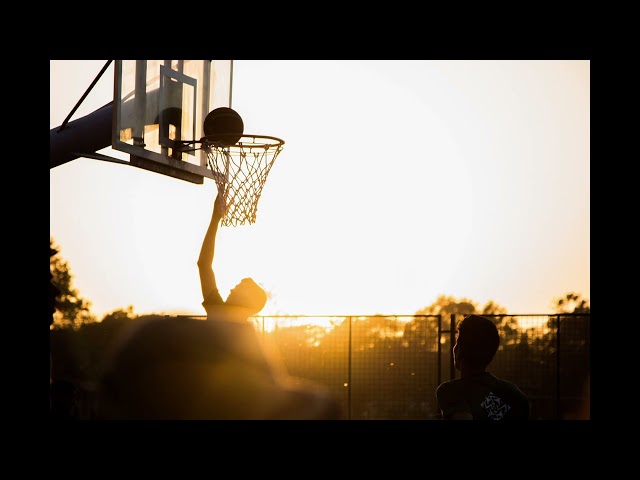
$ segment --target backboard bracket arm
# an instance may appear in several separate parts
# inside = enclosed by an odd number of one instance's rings
[[[80,158],[85,158],[97,160],[110,162],[111,163],[115,163],[127,165],[130,165],[130,162],[124,160],[118,159],[105,155],[97,153],[90,153],[72,152],[72,154],[76,155]]]
[[[114,60],[108,60],[107,62],[94,80],[88,88],[69,114],[65,119],[59,128],[58,132],[62,131],[66,126],[68,122],[90,92],[113,61]]]

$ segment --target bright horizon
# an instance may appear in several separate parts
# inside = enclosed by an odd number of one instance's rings
[[[491,299],[512,314],[551,313],[552,299],[574,291],[590,301],[590,61],[413,61],[234,60],[233,107],[244,118],[245,132],[280,137],[286,142],[270,173],[261,196],[255,225],[219,229],[214,266],[223,298],[242,277],[251,276],[273,296],[261,314],[322,315],[408,315],[431,304],[441,295],[470,298],[481,306]],[[196,262],[216,194],[215,183],[209,179],[198,185],[128,166],[81,158],[50,170],[50,233],[71,270],[74,285],[99,319],[111,311],[133,305],[136,313],[185,313],[204,315]],[[107,60],[53,60],[50,73],[50,129],[61,125],[105,64]],[[113,100],[113,68],[112,64],[70,120],[85,116]]]

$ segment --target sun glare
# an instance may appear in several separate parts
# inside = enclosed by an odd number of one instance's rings
[[[442,291],[459,298],[490,299],[514,312],[545,312],[550,299],[573,289],[589,297],[589,62],[513,61],[239,61],[233,64],[233,106],[243,117],[247,133],[279,136],[286,142],[263,187],[255,225],[220,229],[214,263],[220,293],[226,293],[242,278],[249,275],[271,294],[263,314],[321,315],[290,320],[330,329],[343,318],[329,315],[412,314],[434,301]],[[204,313],[196,262],[218,187],[208,178],[201,186],[127,165],[130,156],[109,147],[97,152],[116,158],[122,163],[79,158],[50,170],[50,232],[73,271],[75,287],[92,303],[92,313],[99,317],[132,304],[140,312],[178,311]],[[59,128],[106,61],[51,61],[50,128]],[[74,121],[114,100],[113,80],[104,75],[74,114]],[[525,318],[523,328],[537,328],[547,319]]]

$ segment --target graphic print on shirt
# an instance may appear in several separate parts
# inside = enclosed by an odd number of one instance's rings
[[[488,418],[494,420],[500,420],[504,418],[504,417],[511,408],[508,404],[504,403],[500,397],[496,396],[493,392],[489,392],[489,394],[480,405],[484,408],[487,413]]]

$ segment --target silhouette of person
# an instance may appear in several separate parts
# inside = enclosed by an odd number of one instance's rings
[[[266,305],[267,295],[252,279],[243,279],[229,294],[226,301],[221,299],[212,265],[218,226],[224,212],[223,196],[218,193],[209,226],[205,235],[198,262],[207,320],[185,317],[151,316],[136,319],[134,326],[128,328],[107,361],[101,380],[100,397],[103,419],[179,420],[342,420],[342,408],[335,398],[319,385],[289,376],[274,351],[267,348],[249,317],[258,313]]]
[[[225,203],[222,192],[219,192],[215,200],[211,220],[204,237],[199,257],[197,262],[204,301],[202,303],[209,319],[224,317],[225,319],[243,322],[249,317],[258,313],[266,305],[267,299],[266,293],[252,278],[244,278],[231,290],[226,300],[223,300],[219,292],[213,267],[216,239],[220,222],[225,212]]]
[[[506,380],[498,378],[486,370],[497,352],[500,342],[499,332],[494,322],[485,317],[477,315],[467,315],[457,326],[457,338],[453,350],[455,368],[460,371],[460,378],[444,382],[437,387],[436,396],[438,407],[444,420],[528,420],[530,407],[527,396],[514,384]]]
[[[255,329],[239,328],[240,322],[221,320],[210,321],[189,317],[152,316],[137,317],[118,340],[112,355],[107,358],[107,363],[99,385],[98,418],[112,420],[303,420],[325,419],[332,420],[342,418],[341,408],[325,390],[311,383],[300,384],[289,379],[276,368],[260,343]]]

